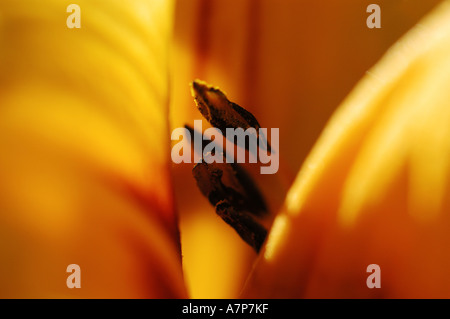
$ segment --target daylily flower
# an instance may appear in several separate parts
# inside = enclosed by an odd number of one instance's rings
[[[367,3],[347,0],[337,2],[273,1],[225,1],[194,1],[178,2],[175,29],[173,90],[171,97],[172,127],[179,127],[201,118],[186,87],[192,79],[200,78],[224,89],[230,98],[253,113],[263,127],[280,127],[280,159],[282,166],[276,176],[254,175],[275,214],[279,210],[292,180],[332,113],[358,81],[383,54],[394,43],[439,1],[377,1],[381,6],[382,29],[368,29],[365,24]],[[199,192],[192,191],[196,186],[191,177],[191,165],[184,166],[173,166],[181,225],[185,277],[191,294],[196,297],[238,297],[257,256],[214,214],[214,210]],[[368,275],[364,268],[360,273],[363,279]],[[274,282],[281,275],[273,275]]]
[[[416,0],[401,4],[379,0],[384,12],[382,30],[370,30],[364,26],[366,4],[356,5],[353,0],[347,0],[334,4],[315,4],[292,1],[280,2],[195,0],[173,2],[166,0],[80,0],[82,29],[67,29],[67,4],[57,0],[25,1],[5,0],[0,3],[0,297],[134,297],[139,298],[236,297],[449,297],[449,259],[446,249],[450,239],[447,234],[448,184],[448,94],[446,88],[449,78],[450,3],[446,0],[401,41],[394,42],[437,2]],[[229,97],[252,112],[264,127],[280,127],[281,170],[275,177],[253,174],[276,218],[268,239],[259,256],[242,242],[233,230],[223,223],[195,186],[190,165],[170,165],[170,129],[200,118],[190,95],[188,84],[198,77],[227,91]],[[382,289],[368,289],[366,266],[373,263],[381,266]],[[81,268],[81,289],[66,287],[67,265],[78,264]],[[392,49],[351,91],[352,86],[394,41]],[[328,117],[351,90],[329,123]],[[248,278],[243,295],[239,293]]]

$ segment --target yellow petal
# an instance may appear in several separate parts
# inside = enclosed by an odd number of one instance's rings
[[[388,297],[394,298],[416,297],[450,297],[450,255],[448,251],[450,240],[448,229],[450,201],[449,165],[450,161],[450,113],[448,84],[450,80],[450,1],[445,1],[391,48],[384,58],[366,75],[335,113],[305,163],[287,197],[284,210],[277,218],[269,236],[266,247],[248,283],[244,297]],[[370,289],[366,286],[367,268],[371,263],[381,266],[381,289]]]
[[[81,11],[81,29],[69,29],[66,25],[68,3],[56,0],[34,1],[17,1],[7,0],[0,3],[0,200],[0,277],[2,297],[96,297],[184,297],[185,293],[181,271],[181,262],[168,165],[168,95],[167,52],[172,20],[172,2],[135,0],[126,2],[115,0],[78,1]],[[81,268],[81,289],[69,289],[66,285],[68,264],[78,264]]]

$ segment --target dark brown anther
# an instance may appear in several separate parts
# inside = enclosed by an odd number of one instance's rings
[[[265,228],[255,220],[252,216],[262,216],[267,214],[267,209],[262,196],[259,191],[247,175],[244,170],[235,165],[227,163],[211,163],[201,162],[196,164],[192,171],[195,179],[199,188],[203,194],[215,208],[218,215],[227,223],[235,229],[242,239],[254,248],[258,253],[267,233]]]
[[[227,200],[221,201],[216,205],[216,213],[228,224],[233,227],[242,239],[248,244],[255,249],[258,254],[264,242],[267,235],[267,230],[261,225],[255,221],[253,217],[245,212],[239,211],[234,208]]]
[[[249,112],[237,104],[229,101],[224,93],[219,89],[208,85],[204,82],[199,80],[192,81],[192,94],[200,112],[211,125],[221,130],[224,135],[226,132],[226,128],[241,128],[245,130],[249,128],[254,128],[256,131],[256,138],[259,146],[265,148],[265,145],[260,145],[259,141],[260,135],[259,133],[260,125],[254,116]],[[267,151],[271,153],[271,147],[265,136],[261,136],[261,139],[267,143]],[[249,143],[245,143],[248,150]]]
[[[217,214],[228,224],[234,228],[241,238],[258,252],[265,240],[267,233],[266,228],[260,223],[264,220],[257,220],[268,216],[268,210],[264,198],[253,180],[243,167],[236,163],[226,163],[226,155],[222,154],[223,163],[214,162],[208,163],[205,158],[194,166],[192,172],[198,187],[204,195],[215,208]],[[215,127],[226,133],[226,128],[241,129],[254,128],[258,135],[260,126],[252,114],[233,102],[230,102],[220,90],[212,87],[203,82],[197,80],[192,83],[192,92],[199,110],[206,119]],[[192,127],[185,125],[192,136],[200,135],[203,140],[202,132],[195,131]],[[270,146],[267,142],[267,151],[270,152]],[[213,147],[214,151],[221,147]],[[258,145],[262,148],[266,145]],[[266,138],[262,136],[263,141]],[[259,142],[259,134],[257,137]]]
[[[261,217],[266,216],[268,212],[266,204],[258,188],[248,174],[238,164],[232,163],[207,163],[203,161],[194,166],[192,172],[199,188],[205,197],[207,197],[211,204],[215,207],[219,201],[227,200],[236,210],[245,211],[255,216]]]

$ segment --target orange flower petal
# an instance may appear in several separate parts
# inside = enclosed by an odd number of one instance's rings
[[[445,1],[393,47],[386,55],[366,76],[338,109],[306,161],[287,197],[284,210],[276,219],[266,245],[246,288],[244,297],[310,297],[357,298],[378,297],[401,298],[450,298],[450,255],[448,251],[450,240],[448,229],[450,201],[449,175],[450,155],[450,116],[448,83],[450,83],[450,1]],[[369,289],[365,283],[369,274],[365,271],[369,264],[378,264],[381,268],[381,289]]]
[[[2,260],[0,267],[1,297],[80,297],[84,298],[129,297],[186,297],[181,271],[181,257],[169,173],[168,95],[167,52],[173,10],[171,1],[78,1],[81,11],[81,29],[68,29],[66,25],[66,3],[54,0],[40,1],[3,1],[0,6],[0,155],[0,247]],[[68,289],[66,267],[73,262],[81,267],[81,289]]]

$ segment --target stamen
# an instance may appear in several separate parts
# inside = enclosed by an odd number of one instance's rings
[[[222,154],[224,159],[222,163],[214,162],[208,163],[203,160],[195,165],[192,171],[198,187],[203,194],[215,208],[217,214],[228,224],[234,228],[241,238],[258,252],[265,240],[268,230],[256,219],[268,216],[268,210],[264,198],[253,180],[243,167],[236,163],[226,163],[226,154]],[[214,88],[199,80],[195,80],[192,84],[192,93],[198,108],[202,115],[215,127],[226,133],[226,128],[241,129],[253,128],[257,131],[258,145],[260,141],[259,133],[260,125],[252,114],[226,98],[225,94],[218,89]],[[202,135],[203,132],[198,132],[189,125],[185,125],[193,137],[196,134]],[[270,154],[271,147],[262,135],[261,140],[267,142],[267,150]],[[202,149],[206,146],[202,143]]]
[[[260,125],[253,114],[243,108],[237,104],[229,101],[224,93],[218,88],[210,86],[204,82],[199,80],[192,81],[191,91],[197,106],[200,112],[207,121],[213,126],[225,132],[227,128],[242,128],[245,130],[249,128],[253,128],[256,130],[258,145],[259,145],[260,139],[267,143],[267,151],[271,154],[271,147],[265,136],[260,136]],[[246,142],[246,148],[249,146]],[[266,149],[265,145],[262,146]]]

